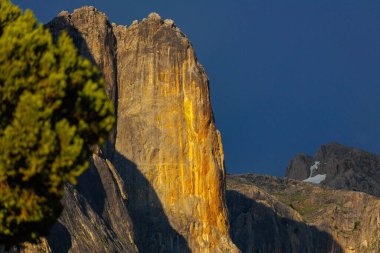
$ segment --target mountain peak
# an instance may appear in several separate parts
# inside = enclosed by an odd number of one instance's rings
[[[319,175],[326,175],[326,178],[320,183],[337,189],[345,189],[350,190],[361,191],[380,197],[380,157],[376,155],[357,148],[349,147],[335,142],[321,145],[318,149],[314,157],[309,155],[301,154],[294,157],[290,162],[286,172],[286,177],[298,180],[302,180]],[[318,166],[312,166],[318,162]]]
[[[148,19],[161,21],[162,20],[160,15],[158,14],[159,13],[153,12],[148,15]]]
[[[230,239],[225,198],[225,180],[224,157],[220,134],[215,125],[211,108],[208,79],[202,67],[198,62],[191,44],[187,38],[174,24],[172,20],[164,20],[156,13],[152,13],[140,22],[135,21],[128,27],[111,24],[106,16],[93,7],[83,7],[75,10],[72,14],[64,13],[65,18],[58,17],[47,25],[56,38],[64,29],[72,37],[81,55],[85,56],[98,66],[106,78],[108,95],[114,101],[117,123],[110,141],[103,151],[101,157],[94,155],[92,173],[101,174],[110,179],[100,179],[95,188],[116,191],[120,196],[109,203],[112,210],[101,208],[98,214],[120,238],[125,238],[125,224],[119,224],[120,215],[130,216],[135,236],[133,240],[141,252],[239,252]],[[70,225],[69,229],[72,234],[84,232],[71,225],[76,223],[71,219],[81,219],[83,224],[87,218],[81,213],[78,218],[67,214],[64,223]],[[91,196],[101,195],[103,191],[99,190],[88,197],[92,201]],[[74,210],[79,203],[67,203]],[[128,204],[126,205],[122,196],[128,196]],[[87,185],[81,185],[81,189],[86,189]],[[108,252],[102,248],[97,252]],[[104,171],[109,171],[110,175],[106,176]],[[97,244],[90,237],[90,243]],[[91,228],[91,233],[97,233]]]

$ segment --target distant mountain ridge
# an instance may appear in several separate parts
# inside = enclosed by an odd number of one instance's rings
[[[336,143],[332,143],[323,145],[319,148],[314,157],[306,154],[301,154],[297,155],[290,161],[286,171],[285,176],[292,179],[310,181],[310,178],[315,178],[319,177],[318,183],[337,189],[344,189],[365,192],[375,196],[380,197],[380,156],[370,153],[360,149],[349,147]]]

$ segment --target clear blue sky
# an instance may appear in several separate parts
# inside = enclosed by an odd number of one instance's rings
[[[92,5],[106,13],[111,22],[128,25],[134,20],[143,18],[153,11],[157,12],[164,18],[171,18],[192,41],[200,61],[205,68],[210,80],[212,104],[217,125],[222,134],[228,173],[244,173],[248,172],[283,175],[289,159],[299,152],[313,153],[322,144],[335,141],[348,145],[359,147],[378,154],[380,149],[380,0],[374,0],[246,0],[212,1],[202,0],[182,1],[106,0],[93,1],[87,0],[65,1],[31,0],[18,0],[13,2],[24,8],[31,8],[41,22],[47,22],[62,10],[70,11],[84,5]]]

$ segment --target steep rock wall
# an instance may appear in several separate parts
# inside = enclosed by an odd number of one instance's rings
[[[104,74],[109,95],[114,100],[117,124],[109,142],[100,152],[98,164],[111,170],[112,180],[102,181],[102,186],[110,184],[119,189],[121,198],[114,203],[130,220],[117,220],[120,225],[124,222],[133,224],[124,224],[133,234],[128,244],[136,242],[139,252],[239,252],[229,238],[227,213],[225,205],[225,183],[224,160],[220,134],[215,126],[209,99],[209,84],[206,74],[197,60],[190,42],[171,20],[163,20],[156,14],[152,14],[140,23],[136,21],[129,27],[110,24],[105,16],[92,7],[84,7],[71,13],[63,12],[47,25],[57,39],[62,30],[66,30],[73,39],[80,53],[98,65]],[[120,214],[112,214],[107,208],[98,213],[111,225],[112,231],[120,232],[118,236],[125,237],[114,220],[120,218]],[[70,224],[72,218],[64,214],[61,223]],[[94,170],[102,170],[95,164]]]
[[[215,128],[210,105],[208,79],[203,69],[197,61],[192,46],[186,37],[169,21],[163,22],[157,14],[151,14],[148,18],[127,28],[123,27],[115,27],[118,52],[117,58],[118,74],[118,114],[116,144],[116,151],[122,156],[134,162],[138,171],[123,170],[128,185],[134,193],[130,195],[132,212],[137,214],[146,209],[156,211],[148,206],[155,201],[150,192],[140,186],[136,173],[141,173],[155,192],[174,229],[186,237],[190,248],[200,250],[204,252],[216,250],[224,251],[228,250],[221,239],[227,242],[228,228],[226,211],[224,205],[224,182],[223,151],[219,132]],[[123,169],[129,166],[116,159],[116,167]],[[141,236],[145,239],[146,230]],[[141,202],[145,197],[147,201]]]

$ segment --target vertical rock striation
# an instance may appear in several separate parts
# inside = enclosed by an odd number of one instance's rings
[[[104,74],[107,84],[108,95],[114,100],[117,119],[117,124],[108,144],[94,158],[93,167],[88,173],[108,174],[98,183],[105,189],[106,199],[95,212],[118,238],[126,238],[125,231],[134,232],[127,240],[131,250],[134,242],[140,252],[238,252],[229,237],[227,213],[225,203],[225,181],[224,158],[220,135],[215,125],[210,104],[208,79],[202,67],[198,62],[191,44],[184,34],[169,20],[163,21],[158,14],[151,14],[140,22],[134,21],[130,27],[111,25],[105,16],[92,7],[84,7],[71,13],[63,12],[47,25],[56,39],[62,30],[66,30],[73,39],[80,53],[97,64]],[[64,212],[61,222],[75,230],[75,218]],[[81,194],[86,197],[89,203],[96,202],[96,185],[92,194]],[[78,201],[72,198],[70,210],[84,211],[77,208]],[[109,199],[107,192],[118,188],[119,194]],[[78,189],[86,188],[89,182],[80,182]],[[72,197],[75,192],[69,188],[68,195]],[[113,204],[118,211],[112,212]]]
[[[186,238],[190,248],[198,252],[219,251],[224,252],[229,249],[227,216],[224,204],[224,180],[223,153],[220,135],[215,126],[210,105],[208,79],[203,69],[197,60],[189,40],[169,21],[163,22],[157,14],[151,14],[148,18],[127,28],[114,26],[117,43],[118,93],[118,105],[116,145],[116,151],[121,159],[116,158],[115,164],[124,174],[131,191],[135,191],[130,196],[131,213],[137,216],[142,212],[148,210],[153,211],[150,215],[154,216],[157,211],[153,205],[157,198],[174,229]],[[148,187],[141,187],[139,176],[146,179],[153,191],[147,191]],[[137,169],[131,170],[123,159],[132,160],[136,165]],[[141,235],[144,241],[150,232],[146,230]],[[167,237],[158,244],[166,244]],[[137,225],[144,227],[145,221]]]

